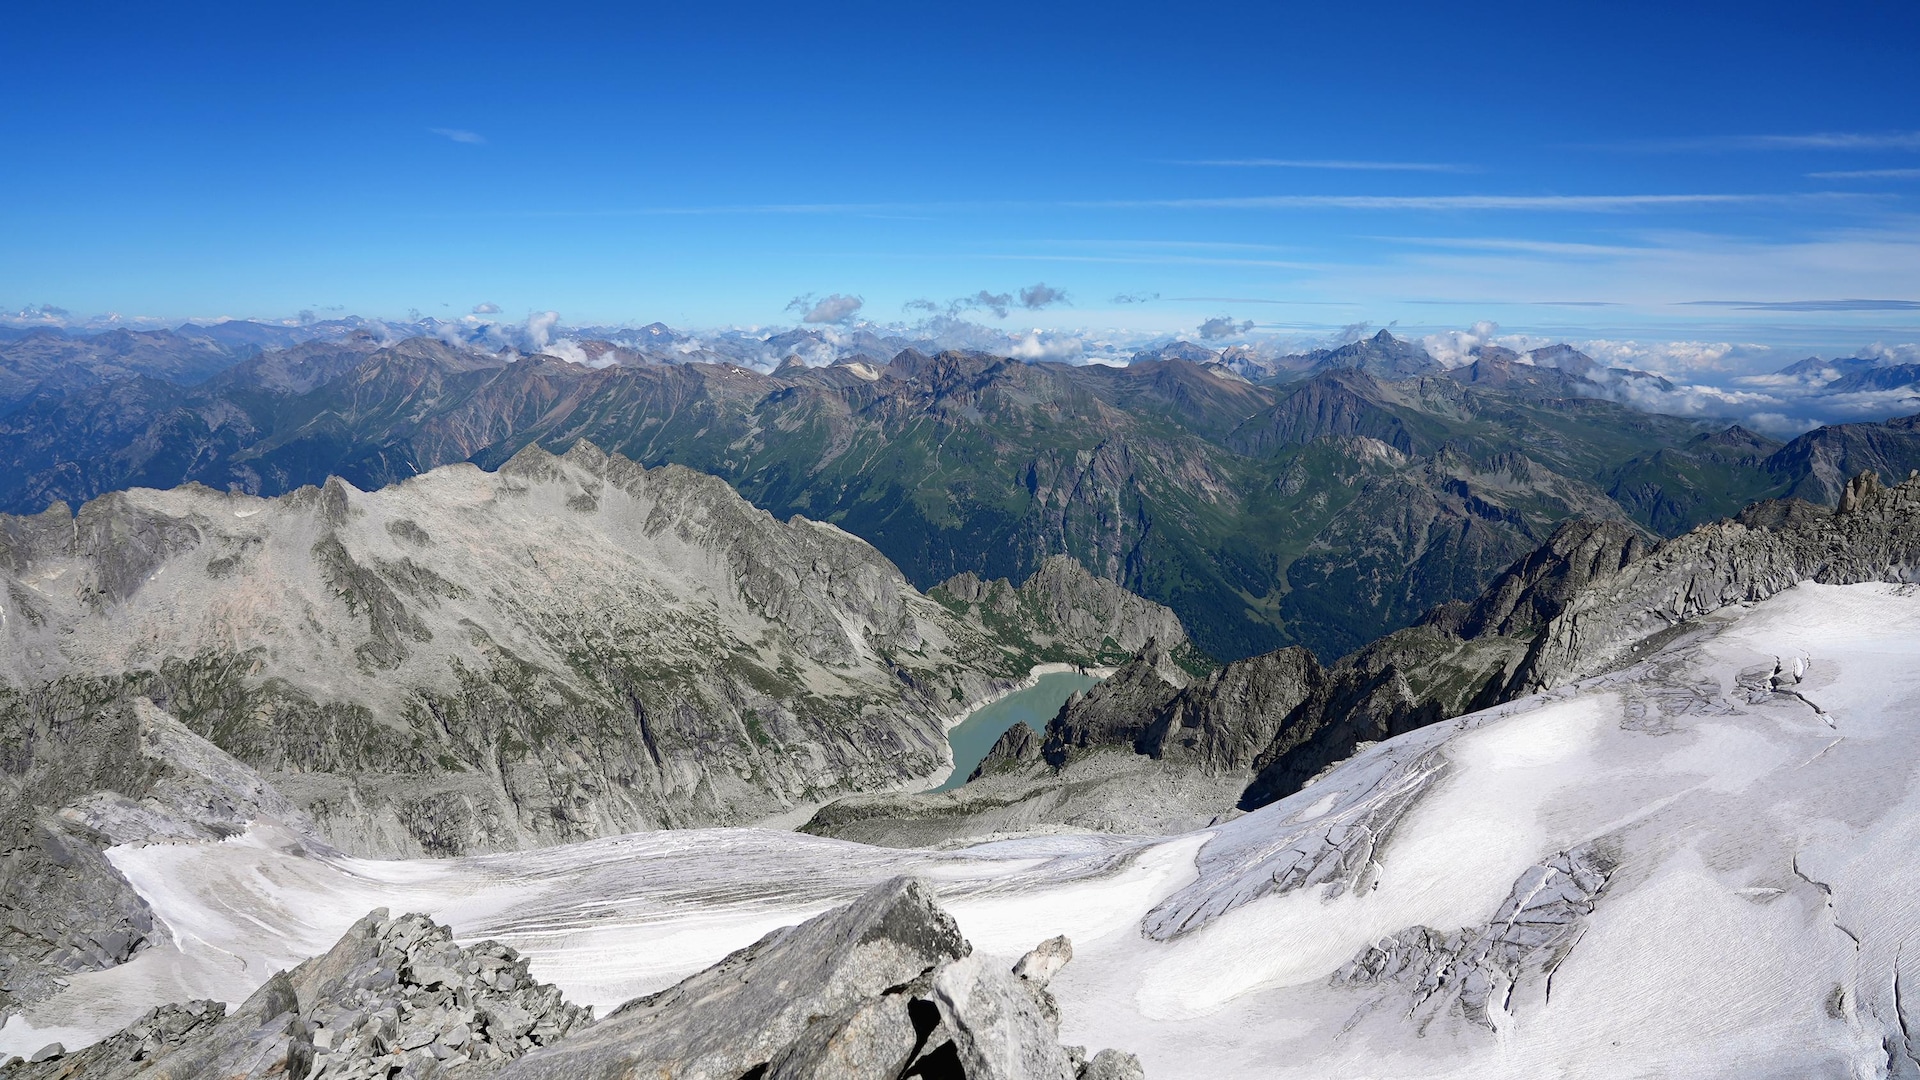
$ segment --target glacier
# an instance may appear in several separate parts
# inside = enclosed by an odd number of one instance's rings
[[[1075,959],[1053,981],[1066,1042],[1131,1049],[1153,1077],[1920,1076],[1920,902],[1920,590],[1903,584],[1800,585],[1760,602],[1717,610],[1632,665],[1370,746],[1280,802],[1172,839],[1061,833],[929,850],[891,849],[768,829],[708,829],[641,833],[523,852],[444,859],[370,859],[314,849],[270,819],[227,841],[120,845],[107,854],[165,924],[168,940],[115,968],[71,976],[69,989],[0,1028],[0,1055],[93,1041],[161,1002],[202,996],[238,1002],[273,973],[323,951],[371,907],[428,912],[466,941],[497,938],[532,958],[532,973],[599,1011],[672,984],[775,928],[815,915],[898,873],[924,879],[979,951],[1009,960],[1056,933],[1071,937]]]

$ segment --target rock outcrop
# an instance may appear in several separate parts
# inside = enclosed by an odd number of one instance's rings
[[[1704,526],[1650,548],[1635,530],[1619,522],[1573,522],[1561,527],[1541,549],[1512,565],[1475,602],[1438,608],[1420,625],[1388,636],[1334,664],[1324,689],[1290,717],[1260,759],[1240,805],[1249,810],[1295,791],[1323,768],[1350,755],[1359,745],[1609,670],[1632,659],[1698,617],[1730,604],[1756,602],[1805,580],[1832,584],[1920,580],[1920,476],[1888,489],[1867,472],[1849,482],[1834,510],[1790,499],[1753,504],[1734,519]]]
[[[1075,751],[1105,746],[1133,746],[1143,739],[1159,714],[1188,681],[1158,640],[1149,642],[1133,659],[1086,693],[1073,695],[1047,725],[1040,753],[1052,766],[1062,766]]]
[[[5,842],[0,869],[0,1017],[58,991],[66,975],[116,966],[166,936],[145,903],[100,851],[109,844],[145,841],[216,840],[236,835],[255,822],[271,822],[283,829],[290,844],[316,843],[310,824],[260,777],[143,699],[74,702],[58,687],[20,694],[0,689],[0,734],[8,751],[0,760],[0,823]]]
[[[1087,693],[1070,700],[1049,724],[1039,754],[1056,767],[1064,766],[1075,751],[1122,745],[1149,757],[1189,764],[1210,775],[1248,769],[1294,709],[1320,689],[1326,678],[1310,652],[1297,646],[1231,663],[1191,683],[1153,642],[1138,657]]]
[[[93,838],[56,818],[41,817],[17,825],[0,860],[0,908],[6,915],[0,930],[0,1019],[23,1006],[47,999],[66,986],[65,977],[79,972],[101,970],[122,963],[166,936],[148,905],[100,852]]]
[[[1333,986],[1353,988],[1391,987],[1396,1005],[1410,998],[1409,1019],[1423,1032],[1434,1019],[1451,1011],[1470,1023],[1496,1032],[1507,1025],[1517,1003],[1549,995],[1552,975],[1577,942],[1614,869],[1613,859],[1597,848],[1590,846],[1559,853],[1523,873],[1491,922],[1447,933],[1423,926],[1410,927],[1368,948],[1333,975]]]
[[[273,976],[230,1015],[220,1003],[196,1001],[154,1009],[119,1033],[72,1054],[57,1046],[0,1070],[10,1080],[179,1080],[207,1076],[307,1080],[497,1076],[517,1080],[604,1080],[672,1077],[676,1080],[892,1080],[899,1077],[984,1080],[1140,1080],[1143,1072],[1131,1054],[1105,1049],[1088,1061],[1082,1049],[1059,1044],[1059,1009],[1046,984],[1073,956],[1069,940],[1050,938],[1010,967],[975,954],[951,918],[917,880],[896,877],[846,905],[770,935],[665,991],[627,1003],[599,1023],[552,987],[530,979],[524,959],[496,942],[457,946],[447,929],[418,914],[392,918],[378,909],[355,924],[328,953]]]
[[[352,926],[329,952],[272,977],[229,1016],[218,1002],[193,1002],[156,1009],[122,1031],[82,1051],[15,1068],[5,1075],[22,1080],[115,1080],[134,1077],[173,1080],[212,1076],[370,1080],[374,1077],[489,1076],[534,1049],[555,1043],[591,1022],[591,1011],[566,1003],[555,987],[532,980],[519,954],[493,941],[458,947],[448,929],[417,913],[393,918],[379,908]]]
[[[1534,640],[1524,662],[1503,691],[1510,698],[1596,674],[1628,658],[1655,638],[1693,618],[1731,604],[1756,602],[1805,580],[1837,585],[1873,581],[1911,582],[1920,579],[1920,474],[1888,489],[1874,473],[1862,473],[1848,482],[1834,511],[1795,503],[1760,503],[1731,521],[1704,526],[1660,545],[1645,557],[1581,589]]]
[[[274,816],[309,819],[328,842],[362,855],[441,855],[508,849],[642,829],[750,822],[840,793],[890,788],[936,772],[949,760],[943,722],[955,709],[1020,679],[1041,659],[1092,665],[1153,634],[1183,639],[1172,614],[1058,559],[1026,586],[981,585],[982,601],[1014,597],[1010,615],[985,602],[958,612],[924,597],[874,548],[835,527],[756,511],[721,480],[677,466],[648,469],[581,443],[561,458],[530,447],[492,473],[451,465],[375,493],[336,480],[270,500],[189,487],[112,493],[80,509],[0,520],[0,722],[24,733],[42,716],[80,717],[147,698],[287,797]],[[30,800],[48,812],[71,806],[93,826],[192,801],[182,790],[157,791],[146,811],[116,802],[150,794],[134,779],[65,770],[59,787]],[[130,731],[117,746],[137,763]],[[208,818],[193,829],[232,828]]]
[[[953,922],[918,881],[893,878],[849,905],[772,934],[669,990],[629,1003],[584,1033],[526,1057],[502,1075],[518,1080],[620,1080],[670,1076],[692,1080],[873,1078],[962,1076],[976,1080],[1078,1080],[1090,1066],[1077,1050],[1058,1043],[1058,1009],[1045,983],[1072,956],[1069,942],[1052,938],[1009,970],[974,953]]]
[[[1016,588],[1006,578],[987,581],[968,571],[939,585],[929,594],[975,620],[990,625],[999,620],[1009,633],[1023,635],[1031,642],[1030,651],[1042,659],[1060,656],[1085,656],[1090,642],[1099,646],[1098,660],[1111,663],[1141,650],[1151,640],[1173,651],[1186,647],[1186,633],[1171,610],[1138,596],[1105,579],[1096,577],[1071,556],[1057,555],[1045,559],[1031,577]]]

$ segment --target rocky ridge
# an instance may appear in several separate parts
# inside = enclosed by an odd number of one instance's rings
[[[532,447],[493,473],[452,465],[375,493],[337,480],[272,500],[187,488],[113,493],[80,509],[0,520],[1,721],[22,731],[144,697],[260,776],[330,843],[360,854],[445,854],[513,848],[650,828],[752,821],[845,791],[882,789],[934,773],[948,760],[944,721],[1047,659],[1089,664],[1112,658],[1120,643],[1179,632],[1173,616],[1062,560],[1022,591],[1011,618],[958,613],[920,594],[871,546],[831,526],[756,511],[721,481],[677,466],[647,469],[582,443],[561,458]],[[133,778],[60,771],[34,773],[62,781],[24,800],[48,814],[108,790],[136,803],[150,792]],[[33,743],[9,773],[33,772]]]
[[[1662,544],[1643,557],[1579,590],[1541,631],[1503,693],[1508,698],[1564,684],[1617,665],[1658,636],[1698,616],[1731,604],[1756,602],[1806,580],[1835,585],[1875,581],[1910,582],[1920,579],[1920,471],[1892,488],[1883,485],[1876,474],[1867,471],[1848,481],[1835,510],[1790,501],[1756,504],[1731,521],[1707,525]]]
[[[1304,650],[1282,650],[1227,665],[1203,680],[1189,682],[1151,646],[1107,681],[1066,703],[1041,735],[1018,726],[1004,734],[965,788],[938,796],[884,796],[845,800],[819,811],[808,830],[871,842],[923,842],[1003,831],[1034,831],[1063,825],[1154,832],[1207,820],[1187,795],[1222,777],[1240,780],[1236,808],[1250,811],[1300,790],[1333,765],[1380,741],[1632,663],[1706,614],[1731,604],[1756,602],[1803,581],[1837,584],[1920,581],[1920,474],[1890,488],[1864,473],[1849,483],[1836,509],[1786,499],[1755,504],[1736,517],[1651,546],[1639,529],[1618,520],[1566,522],[1539,549],[1513,563],[1475,601],[1440,605],[1419,624],[1382,638],[1322,669]],[[1114,789],[1164,792],[1161,814],[1113,814]]]
[[[1111,1049],[1092,1055],[1059,1043],[1059,1007],[1046,985],[1073,956],[1066,937],[1049,938],[1009,968],[975,954],[950,917],[917,880],[895,877],[841,907],[768,936],[662,992],[628,1002],[598,1022],[553,987],[530,979],[523,958],[497,942],[458,946],[447,929],[418,914],[393,917],[378,909],[355,924],[329,952],[273,977],[230,1014],[222,1003],[197,1001],[159,1007],[115,1035],[70,1054],[58,1044],[0,1067],[9,1080],[123,1080],[135,1077],[286,1077],[296,1080],[485,1076],[606,1080],[666,1076],[687,1080],[957,1078],[976,1080],[1144,1080],[1137,1058]]]
[[[291,846],[320,844],[310,822],[259,777],[144,699],[70,702],[60,691],[42,691],[13,696],[0,711],[0,734],[11,755],[0,775],[0,827],[5,829],[5,853],[0,858],[0,1018],[59,991],[67,975],[121,964],[167,936],[142,899],[100,852],[106,846],[118,843],[217,840],[234,836],[256,823],[271,823]]]
[[[1386,637],[1334,664],[1323,687],[1281,723],[1281,734],[1262,754],[1240,805],[1249,810],[1292,792],[1361,745],[1625,665],[1698,617],[1730,604],[1756,602],[1803,581],[1839,584],[1873,581],[1907,582],[1920,577],[1920,475],[1889,489],[1868,472],[1851,480],[1834,510],[1790,499],[1754,504],[1733,520],[1707,525],[1654,546],[1618,522],[1573,522],[1563,526],[1539,551],[1515,563],[1472,604],[1444,605],[1419,625]]]
[[[875,341],[874,358],[820,366],[744,367],[705,356],[587,341],[580,350],[605,366],[473,349],[437,337],[333,336],[247,359],[198,386],[140,377],[45,395],[0,420],[0,507],[34,513],[57,499],[76,504],[111,490],[192,482],[272,496],[337,477],[368,491],[455,461],[498,467],[530,443],[559,453],[583,439],[650,465],[677,463],[722,477],[776,516],[829,521],[871,542],[924,591],[962,572],[1022,582],[1051,557],[1068,553],[1098,576],[1174,608],[1202,649],[1227,660],[1300,643],[1327,660],[1411,621],[1437,602],[1468,596],[1567,517],[1599,515],[1614,505],[1593,481],[1638,454],[1693,438],[1697,422],[1651,417],[1597,398],[1553,398],[1462,382],[1434,372],[1418,345],[1379,335],[1308,362],[1320,375],[1300,385],[1257,385],[1188,359],[1144,359],[1128,368],[1078,367],[955,351],[929,355]],[[1531,478],[1488,468],[1500,456],[1530,458]]]

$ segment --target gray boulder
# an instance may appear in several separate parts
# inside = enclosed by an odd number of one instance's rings
[[[887,997],[904,997],[905,987],[971,951],[950,916],[940,909],[924,886],[907,878],[893,878],[853,902],[794,927],[781,929],[663,992],[625,1004],[602,1022],[564,1044],[529,1056],[506,1074],[517,1079],[614,1080],[669,1075],[681,1080],[735,1080],[770,1064],[804,1039],[816,1047],[782,1065],[788,1075],[817,1075],[820,1057],[837,1056],[847,1060],[885,1057],[880,1051],[898,1046],[897,1031],[880,1022],[905,1015],[907,1002],[886,1003],[876,1013],[864,1013],[860,1006]],[[910,1041],[892,1065],[896,1073],[914,1047]],[[861,1037],[862,1031],[895,1031],[896,1037]]]
[[[534,1048],[554,1043],[591,1022],[591,1010],[566,1003],[557,989],[530,978],[525,960],[507,946],[486,941],[464,949],[453,942],[449,930],[418,914],[391,918],[379,908],[351,927],[329,952],[272,977],[231,1014],[217,1001],[163,1006],[101,1042],[61,1059],[16,1067],[7,1080],[190,1080],[201,1077],[368,1078],[489,1075]]]

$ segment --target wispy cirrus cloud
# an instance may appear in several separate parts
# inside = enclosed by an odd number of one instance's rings
[[[1389,242],[1417,246],[1471,250],[1521,252],[1526,253],[1571,256],[1608,256],[1638,254],[1650,249],[1643,247],[1497,237],[1422,237],[1388,236],[1376,238]]]
[[[1407,211],[1484,211],[1610,213],[1694,207],[1758,205],[1874,205],[1897,196],[1865,192],[1822,191],[1791,193],[1646,193],[1566,195],[1503,194],[1467,194],[1387,196],[1326,194],[1045,201],[1014,200],[877,203],[781,203],[638,207],[516,213],[505,216],[535,218],[570,218],[734,215],[875,215],[1018,212],[1066,210],[1185,209]]]
[[[486,139],[477,133],[469,130],[450,128],[441,128],[437,127],[429,129],[431,133],[439,135],[453,142],[465,144],[478,145],[486,143]]]
[[[1653,139],[1610,144],[1602,148],[1649,152],[1722,151],[1735,150],[1776,151],[1812,150],[1920,150],[1920,131],[1868,132],[1835,132],[1795,134],[1726,135]]]
[[[1613,195],[1418,195],[1410,196],[1304,195],[1245,196],[1075,202],[1061,205],[1081,208],[1250,209],[1329,209],[1376,210],[1614,212],[1693,206],[1738,205],[1814,201],[1840,201],[1861,199],[1861,193],[1820,192],[1789,194],[1726,193],[1621,194]]]
[[[1920,179],[1920,168],[1889,168],[1877,169],[1813,172],[1806,174],[1809,178],[1833,180]]]
[[[1897,299],[1811,299],[1782,301],[1722,300],[1702,300],[1681,302],[1681,306],[1713,307],[1754,311],[1802,312],[1891,311],[1920,311],[1920,301]]]
[[[1193,159],[1171,160],[1165,164],[1200,167],[1299,169],[1307,170],[1333,170],[1444,173],[1464,173],[1477,171],[1474,167],[1452,163],[1323,159],[1242,158],[1238,159]]]

